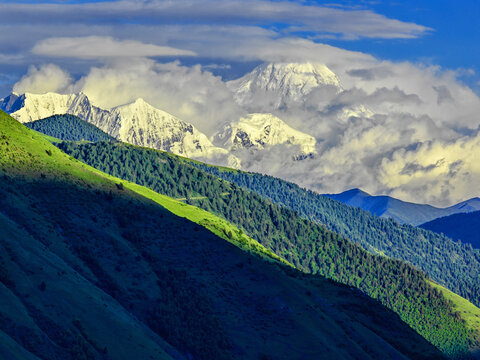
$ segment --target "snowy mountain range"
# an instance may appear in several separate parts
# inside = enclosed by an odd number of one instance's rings
[[[239,105],[248,108],[258,106],[259,102],[270,104],[272,110],[288,106],[291,103],[299,103],[311,92],[316,88],[327,87],[331,87],[337,92],[342,90],[339,79],[326,65],[318,63],[271,63],[257,66],[253,71],[238,79],[228,82],[227,85],[234,93],[235,99]]]
[[[83,93],[62,95],[54,93],[38,94],[27,93],[22,95],[13,94],[2,101],[2,107],[20,122],[24,123],[44,118],[52,115],[65,114],[75,115],[96,126],[110,135],[122,141],[138,145],[169,151],[182,156],[197,158],[203,157],[207,158],[228,155],[226,150],[213,145],[206,135],[197,130],[194,126],[185,122],[166,112],[155,108],[147,103],[142,99],[138,99],[134,102],[107,110],[92,105],[87,96]]]
[[[72,114],[96,126],[116,139],[133,144],[168,151],[179,155],[211,162],[217,164],[240,168],[252,151],[274,151],[275,146],[280,145],[287,149],[291,149],[290,159],[299,160],[313,156],[316,152],[316,139],[310,135],[294,129],[278,117],[269,113],[254,113],[233,121],[209,139],[206,135],[198,130],[195,126],[149,104],[142,99],[109,109],[104,109],[93,105],[85,93],[71,94],[50,93],[43,94],[26,93],[21,95],[13,93],[0,101],[0,108],[22,123],[29,122],[60,114]],[[316,86],[327,84],[339,86],[338,80],[334,74],[324,66],[282,64],[278,65],[271,65],[257,68],[250,76],[252,87],[259,90],[262,86],[269,91],[279,92],[282,98],[298,99]],[[263,83],[266,72],[271,76],[270,82]],[[279,70],[278,76],[273,75]]]

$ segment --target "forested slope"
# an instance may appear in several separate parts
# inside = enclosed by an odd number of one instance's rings
[[[159,192],[173,197],[184,198],[189,202],[225,217],[263,245],[305,272],[320,274],[348,285],[356,287],[398,313],[402,319],[430,341],[447,353],[454,353],[471,344],[462,340],[470,336],[460,318],[452,313],[451,306],[438,291],[430,286],[425,275],[406,263],[381,256],[373,256],[357,245],[348,241],[319,225],[302,218],[294,211],[267,201],[258,195],[199,170],[179,158],[163,152],[122,144],[102,143],[93,144],[61,143],[59,147],[76,158],[115,176],[147,186]]]
[[[361,209],[348,206],[309,190],[303,189],[297,185],[269,176],[253,173],[247,173],[235,170],[215,167],[195,162],[190,162],[195,166],[241,187],[257,193],[275,203],[296,211],[303,217],[323,225],[328,229],[352,240],[371,252],[406,261],[429,274],[436,281],[444,285],[451,290],[480,306],[480,250],[472,248],[470,244],[461,244],[443,235],[405,224],[400,224],[390,219],[383,219],[373,215]]]
[[[118,141],[112,137],[93,125],[74,115],[68,114],[62,115],[54,115],[43,119],[23,124],[32,129],[40,132],[46,135],[54,137],[62,140],[79,141],[90,141],[94,142],[99,141]]]

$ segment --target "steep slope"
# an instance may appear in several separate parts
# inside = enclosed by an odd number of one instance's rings
[[[196,166],[223,179],[255,192],[274,203],[281,205],[298,212],[304,218],[309,219],[326,227],[359,244],[372,253],[381,254],[406,261],[424,271],[436,281],[480,307],[480,251],[453,241],[447,237],[406,224],[402,225],[391,220],[379,218],[362,209],[349,206],[309,190],[302,189],[298,185],[265,175],[249,173],[191,162]]]
[[[0,353],[27,359],[78,359],[187,358],[210,359],[235,358],[316,359],[320,355],[326,359],[358,359],[385,358],[439,359],[442,355],[400,321],[396,315],[356,291],[316,276],[309,276],[287,267],[265,261],[260,250],[254,257],[194,223],[174,215],[157,203],[129,190],[133,185],[116,181],[64,155],[41,137],[0,112],[0,222],[2,230],[0,260]]]
[[[81,140],[97,142],[98,141],[118,141],[112,137],[93,125],[85,121],[74,115],[65,114],[63,115],[54,115],[47,118],[26,123],[24,125],[34,130],[61,140],[78,141],[83,141]]]
[[[86,144],[62,143],[59,148],[93,166],[119,177],[145,185],[161,193],[180,198],[217,214],[235,224],[247,234],[278,255],[283,257],[298,268],[306,272],[320,274],[357,288],[381,302],[398,313],[402,319],[428,339],[448,353],[456,347],[455,343],[463,337],[458,329],[454,329],[448,319],[449,307],[428,284],[424,274],[405,264],[382,257],[370,255],[359,247],[320,226],[300,218],[297,213],[280,206],[274,205],[258,196],[192,167],[191,161],[153,150],[140,148],[127,145],[106,143]],[[441,334],[434,330],[438,326],[443,329]],[[458,335],[451,339],[453,332]],[[439,320],[442,324],[435,325]]]
[[[238,104],[247,108],[255,108],[255,104],[260,100],[264,103],[269,103],[271,111],[285,106],[292,102],[296,103],[302,101],[302,99],[314,89],[319,87],[330,86],[340,91],[341,87],[338,78],[328,67],[323,64],[317,63],[270,63],[261,65],[241,78],[228,82],[227,85],[234,93],[235,98]]]
[[[447,289],[435,283],[432,283],[433,286],[439,289],[448,300],[451,301],[456,311],[460,313],[462,317],[466,322],[466,325],[470,328],[476,331],[480,331],[480,309],[467,300],[454,293]]]
[[[266,114],[254,113],[240,119],[240,120],[229,125],[217,136],[217,140],[225,147],[232,151],[244,149],[262,149],[277,145],[281,145],[296,146],[300,148],[300,152],[296,155],[297,157],[308,156],[316,153],[315,146],[316,141],[314,137],[296,130],[289,126],[279,118],[271,114]]]
[[[461,213],[435,219],[435,220],[420,225],[420,227],[438,233],[442,233],[456,241],[460,240],[464,243],[472,244],[470,245],[476,249],[480,249],[480,210],[468,213]]]
[[[480,199],[474,198],[446,208],[439,208],[426,204],[419,204],[402,201],[388,196],[373,196],[358,189],[353,189],[337,194],[325,194],[325,196],[351,206],[358,207],[371,212],[371,213],[384,218],[391,218],[402,224],[410,224],[416,226],[440,217],[447,216],[456,213],[480,210]]]
[[[23,123],[29,122],[55,115],[68,114],[74,115],[96,126],[111,136],[119,140],[142,146],[146,146],[172,152],[179,155],[196,158],[206,158],[227,157],[227,151],[214,146],[205,135],[189,124],[161,110],[157,109],[140,99],[132,103],[119,106],[109,110],[102,109],[93,105],[84,93],[63,95],[54,93],[38,94],[26,93],[12,103],[14,97],[5,98],[0,105],[11,112],[11,116]],[[231,164],[236,160],[231,157]],[[228,163],[227,158],[223,162]]]

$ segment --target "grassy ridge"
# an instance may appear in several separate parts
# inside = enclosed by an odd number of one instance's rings
[[[442,292],[446,299],[452,302],[454,308],[462,317],[466,322],[467,326],[471,329],[477,332],[480,332],[480,309],[467,300],[452,292],[446,288],[431,281],[431,285],[437,288]]]
[[[247,235],[241,230],[229,222],[215,215],[200,208],[186,204],[182,202],[157,193],[150,189],[131,182],[122,182],[128,188],[141,195],[158,203],[176,215],[187,218],[187,219],[204,227],[221,238],[252,254],[258,255],[264,259],[281,263],[293,267],[291,264]]]
[[[221,216],[235,224],[250,236],[303,271],[320,274],[358,288],[398,313],[402,319],[435,345],[450,354],[460,353],[470,346],[475,336],[465,326],[442,295],[428,284],[425,275],[407,264],[378,256],[372,256],[364,250],[316,224],[300,218],[297,213],[264,200],[258,196],[192,167],[176,157],[157,151],[121,144],[64,144],[60,148],[84,161],[116,176],[133,181],[174,197],[186,197],[189,202]],[[202,200],[193,200],[198,195],[202,196]],[[229,196],[220,196],[228,191]]]
[[[176,215],[184,217],[208,229],[213,233],[247,251],[292,266],[287,262],[245,234],[230,223],[202,209],[182,203],[137,184],[120,179],[102,172],[95,168],[74,159],[76,164],[72,167],[72,161],[50,143],[58,141],[56,138],[39,133],[28,131],[24,128],[19,128],[10,122],[2,123],[2,130],[9,133],[15,144],[7,144],[3,152],[10,154],[7,159],[3,158],[1,164],[15,171],[19,170],[18,161],[25,167],[29,167],[29,172],[54,170],[62,173],[67,177],[72,175],[77,178],[87,181],[100,183],[112,181],[133,191],[163,206]],[[45,164],[53,165],[50,169],[45,168]]]

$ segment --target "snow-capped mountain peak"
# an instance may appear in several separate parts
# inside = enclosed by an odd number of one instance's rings
[[[26,93],[22,95],[23,101],[22,107],[14,112],[15,116],[14,116],[18,121],[23,123],[47,117],[53,115],[66,114],[73,99],[78,95],[75,94],[64,95],[50,92],[45,94],[40,94]]]
[[[315,154],[315,147],[316,141],[314,137],[292,128],[279,118],[272,114],[253,113],[226,127],[223,132],[216,137],[216,141],[220,142],[223,146],[228,148],[232,151],[243,149],[264,149],[265,147],[277,145],[295,145],[300,147],[301,154],[294,154],[292,155],[302,157]]]
[[[265,97],[267,101],[273,102],[274,108],[278,108],[284,105],[290,101],[299,102],[308,94],[316,88],[324,86],[330,86],[341,89],[340,81],[336,75],[326,65],[319,63],[271,63],[260,65],[251,72],[239,79],[228,82],[227,84],[234,93],[236,101],[241,105],[247,106],[255,102],[256,98],[260,96]]]

